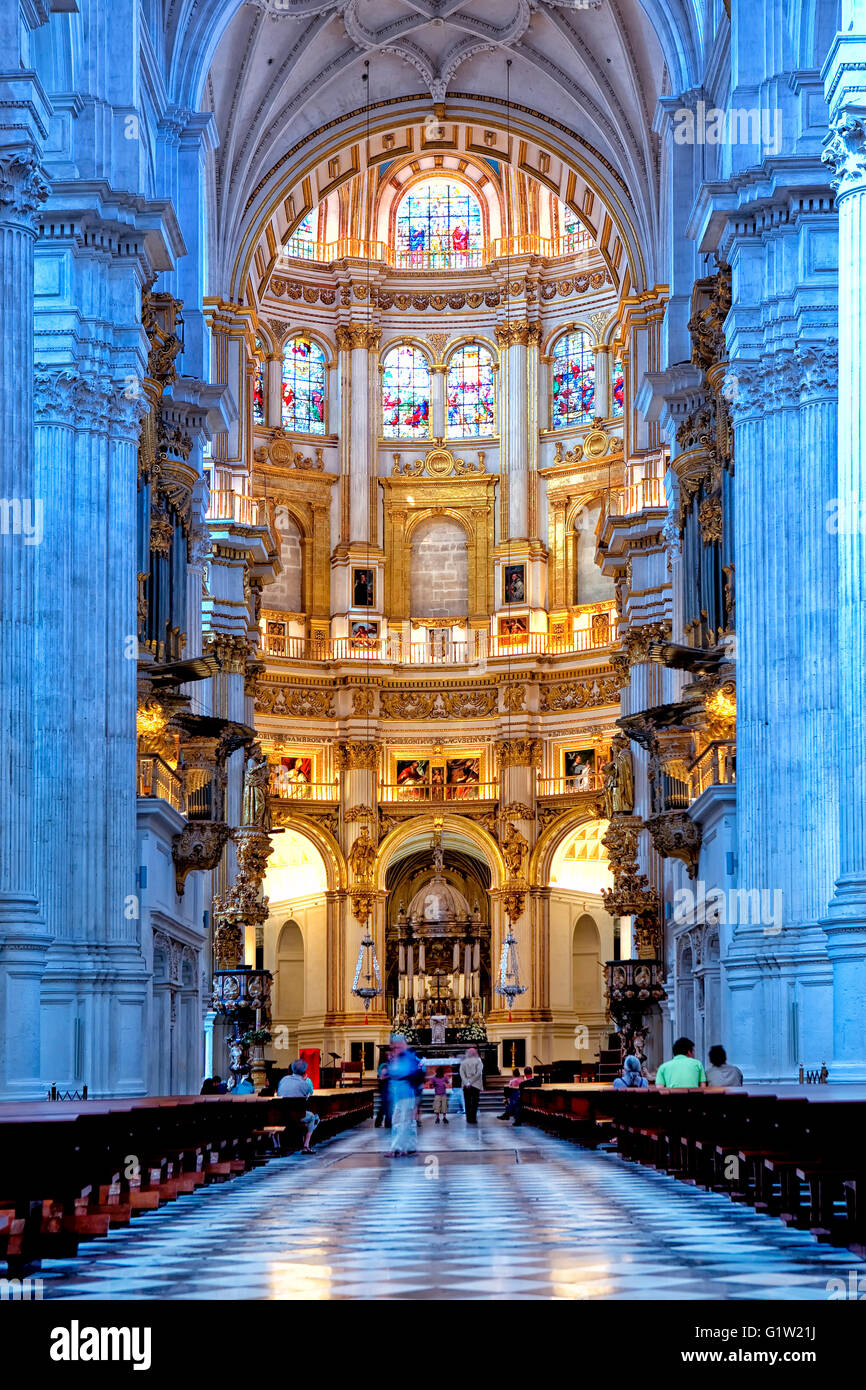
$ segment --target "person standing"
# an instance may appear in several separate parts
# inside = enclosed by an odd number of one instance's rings
[[[379,1065],[377,1074],[379,1097],[379,1105],[373,1127],[382,1127],[391,1128],[390,1095],[388,1080],[388,1065],[390,1054],[390,1049],[389,1054]]]
[[[419,1065],[417,1057],[408,1048],[404,1037],[397,1035],[393,1038],[388,1067],[388,1081],[391,1106],[392,1127],[391,1152],[393,1156],[409,1155],[417,1151],[416,1092],[414,1081]]]
[[[707,1076],[708,1084],[712,1086],[729,1087],[741,1087],[743,1083],[743,1074],[739,1068],[727,1062],[726,1050],[720,1045],[711,1046],[708,1057]]]
[[[473,1046],[469,1046],[459,1069],[464,1095],[467,1124],[477,1125],[477,1116],[481,1090],[483,1086],[483,1065],[477,1049]]]
[[[703,1065],[695,1056],[695,1043],[686,1037],[681,1037],[674,1043],[672,1059],[659,1066],[655,1079],[656,1087],[675,1088],[696,1088],[708,1084]]]
[[[434,1122],[438,1125],[442,1121],[446,1126],[449,1122],[447,1117],[448,1103],[448,1080],[443,1066],[438,1066],[432,1081],[433,1091],[433,1108],[436,1118]]]

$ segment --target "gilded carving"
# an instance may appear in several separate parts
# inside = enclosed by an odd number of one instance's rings
[[[501,768],[518,767],[529,767],[540,768],[542,764],[543,743],[538,739],[510,739],[503,741],[497,745],[497,759]]]
[[[503,705],[505,710],[511,713],[517,713],[525,710],[526,686],[519,684],[507,684],[502,688]]]
[[[346,741],[337,744],[334,751],[335,765],[338,771],[359,770],[377,770],[379,761],[380,745],[375,742]]]
[[[542,326],[539,320],[529,320],[524,318],[497,325],[495,331],[498,344],[503,350],[516,345],[525,346],[538,344],[542,337]]]
[[[685,863],[690,879],[697,876],[702,833],[700,827],[692,820],[686,810],[664,812],[649,819],[646,824],[656,850],[662,858],[676,858]]]
[[[379,697],[382,717],[406,720],[421,719],[447,719],[487,717],[497,712],[498,693],[495,688],[469,689],[461,690],[420,691],[416,690],[383,691]]]
[[[381,334],[380,329],[365,323],[352,323],[336,326],[336,343],[339,351],[349,351],[357,349],[365,349],[369,351],[378,351]]]
[[[721,498],[713,496],[705,499],[700,506],[698,514],[698,521],[703,541],[705,545],[722,542],[723,512]]]
[[[352,691],[352,714],[358,716],[370,715],[373,711],[375,700],[375,690],[370,687],[354,687]]]
[[[634,807],[634,774],[633,761],[628,739],[623,734],[617,734],[612,741],[610,760],[602,765],[604,816],[609,819],[620,814],[632,814]]]
[[[485,470],[482,454],[474,463],[455,457],[451,451],[442,446],[437,446],[428,451],[424,459],[417,458],[410,461],[403,462],[400,454],[394,453],[393,476],[412,477],[428,476],[435,478],[461,477],[473,474],[483,474]]]
[[[515,880],[522,879],[525,861],[528,853],[529,846],[527,840],[512,821],[505,821],[500,841],[500,845],[510,879]]]
[[[650,649],[658,642],[670,640],[671,630],[671,623],[658,621],[634,627],[623,636],[623,646],[627,653],[630,666],[649,663],[653,660]]]
[[[531,807],[525,803],[513,802],[505,806],[502,811],[502,817],[507,819],[534,821],[535,817]]]
[[[365,883],[371,881],[375,867],[376,859],[376,848],[370,837],[370,833],[366,821],[361,821],[358,835],[354,841],[349,852],[348,861],[356,881]]]
[[[647,877],[639,871],[637,857],[638,837],[643,824],[639,817],[618,814],[613,817],[601,842],[607,852],[609,867],[615,883],[613,889],[603,889],[601,895],[608,912],[615,916],[636,916],[640,919],[658,920],[659,903],[657,891],[650,886]]]
[[[545,712],[559,712],[617,704],[619,700],[620,680],[615,676],[601,676],[588,679],[546,683],[540,687],[540,709]],[[613,665],[618,654],[614,653],[610,661]]]
[[[312,718],[335,717],[334,691],[324,688],[305,688],[268,684],[259,680],[256,685],[255,698],[255,708],[257,712],[275,715],[284,715],[293,717]]]
[[[344,821],[348,824],[366,820],[373,822],[376,820],[376,810],[371,806],[367,804],[357,804],[347,809],[344,813]]]
[[[323,447],[314,447],[314,458],[296,449],[293,442],[282,428],[274,428],[266,444],[258,447],[254,451],[254,461],[259,464],[269,464],[275,468],[300,471],[324,472]]]
[[[215,656],[222,671],[233,674],[244,674],[250,650],[248,638],[216,632],[204,636],[202,645],[204,654]]]
[[[230,827],[225,822],[207,821],[193,822],[188,824],[181,833],[174,838],[172,844],[172,856],[175,868],[175,883],[178,896],[183,897],[186,878],[190,872],[198,870],[211,870],[217,867],[221,858],[223,849],[230,836]]]

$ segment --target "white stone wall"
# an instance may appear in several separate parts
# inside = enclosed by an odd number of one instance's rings
[[[412,541],[411,566],[411,612],[414,617],[466,617],[468,610],[468,550],[465,532],[459,524],[449,519],[434,518],[422,523],[415,532]]]
[[[276,508],[276,519],[280,537],[280,555],[282,570],[274,583],[268,586],[266,598],[268,608],[277,611],[296,613],[303,612],[302,561],[301,536],[297,525],[285,507],[281,506]]]

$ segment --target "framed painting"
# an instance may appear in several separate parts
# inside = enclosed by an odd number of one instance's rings
[[[352,573],[352,606],[356,608],[375,607],[375,572],[373,568],[363,567],[354,567]]]
[[[525,602],[526,594],[526,564],[514,564],[506,564],[503,568],[503,600],[505,604],[521,604]]]

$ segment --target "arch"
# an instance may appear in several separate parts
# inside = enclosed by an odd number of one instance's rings
[[[282,501],[274,504],[272,517],[279,543],[279,551],[282,569],[267,591],[267,609],[297,614],[305,611],[304,594],[304,570],[305,532],[291,508]],[[281,512],[285,514],[285,521],[280,516]]]
[[[380,891],[387,891],[386,877],[389,866],[398,857],[404,857],[401,851],[410,852],[412,848],[429,848],[434,829],[434,821],[441,815],[437,809],[437,817],[429,815],[412,816],[388,833],[380,845],[375,870],[375,887]],[[459,849],[461,840],[475,848],[487,864],[491,877],[491,891],[503,887],[506,878],[505,865],[498,845],[491,835],[474,821],[446,811],[441,814],[443,846],[448,847],[448,837],[456,841]]]
[[[406,543],[411,546],[413,534],[421,524],[435,516],[451,519],[458,523],[465,532],[468,544],[472,540],[474,533],[474,527],[468,516],[464,513],[452,508],[443,507],[435,510],[419,510],[407,519],[404,535]]]
[[[456,347],[449,352],[446,367],[446,437],[454,440],[495,438],[497,432],[497,402],[495,388],[496,358],[483,343],[470,341]]]
[[[420,171],[402,184],[390,210],[388,240],[399,268],[456,269],[479,263],[490,237],[488,208],[471,182],[458,171],[442,168]]]
[[[319,853],[325,869],[327,892],[345,891],[348,883],[348,874],[346,862],[339,844],[331,832],[318,822],[296,813],[292,807],[283,813],[280,829],[293,830],[308,840]]]
[[[498,346],[494,340],[481,332],[475,333],[465,333],[448,342],[442,355],[441,365],[447,369],[448,364],[453,354],[465,345],[478,344],[484,347],[491,353],[494,370],[498,370],[500,366],[500,355]]]
[[[542,831],[530,856],[528,874],[528,881],[531,887],[548,888],[553,857],[566,839],[582,826],[600,819],[591,811],[573,811],[567,810]]]
[[[327,431],[327,415],[326,410],[328,361],[325,353],[315,338],[303,333],[297,332],[284,340],[282,351],[281,412],[282,428],[288,432],[324,436]]]
[[[570,332],[587,334],[592,340],[594,346],[598,346],[601,342],[591,324],[580,321],[572,321],[567,323],[561,323],[549,331],[542,344],[541,353],[544,357],[550,358],[555,344],[561,337]]]
[[[275,956],[275,1014],[277,1018],[296,1024],[305,1014],[305,946],[302,928],[293,918],[284,921],[277,938]]]
[[[596,921],[590,913],[584,911],[575,920],[572,930],[571,955],[572,975],[572,1005],[575,1012],[581,1015],[598,1011],[602,1006],[602,985],[601,936]]]
[[[407,441],[429,439],[431,435],[431,361],[428,349],[403,341],[388,350],[381,359],[380,395],[382,437],[391,440]]]

